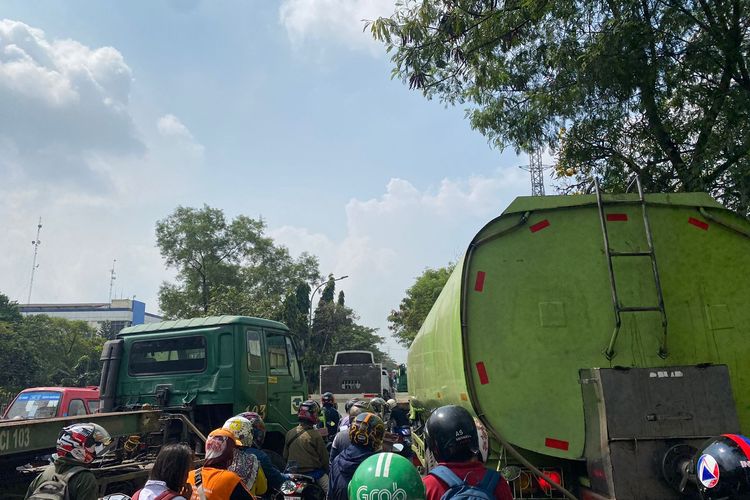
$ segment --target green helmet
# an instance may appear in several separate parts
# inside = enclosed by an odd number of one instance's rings
[[[424,500],[426,496],[425,489],[420,476],[415,467],[405,458],[397,454],[384,452],[375,454],[369,457],[360,464],[354,474],[348,486],[348,499],[353,500]]]

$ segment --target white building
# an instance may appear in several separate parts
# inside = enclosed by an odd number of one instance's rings
[[[124,299],[115,299],[110,303],[80,303],[58,304],[27,304],[17,306],[23,316],[41,314],[73,320],[85,321],[97,329],[104,322],[110,322],[114,332],[118,332],[123,328],[134,325],[159,322],[163,320],[160,316],[146,312],[144,303],[136,300]]]

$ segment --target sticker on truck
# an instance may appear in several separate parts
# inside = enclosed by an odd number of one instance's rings
[[[303,396],[299,395],[300,396],[292,396],[291,399],[291,414],[297,414],[299,410],[299,408],[303,401]]]

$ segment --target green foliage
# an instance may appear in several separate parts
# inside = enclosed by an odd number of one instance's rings
[[[323,302],[329,302],[327,303],[333,302],[335,291],[335,280],[332,274],[329,274],[327,282],[321,293],[321,297],[320,301]]]
[[[300,283],[313,281],[319,277],[316,258],[306,253],[294,260],[285,247],[276,246],[271,238],[264,236],[265,222],[240,215],[228,223],[222,210],[205,206],[201,209],[179,207],[170,216],[156,223],[157,244],[168,266],[177,269],[177,283],[162,283],[159,295],[160,308],[167,319],[184,318],[209,315],[234,314],[267,317],[279,316],[285,296]]]
[[[0,323],[9,323],[15,325],[21,324],[22,316],[15,301],[11,301],[7,296],[0,294]]]
[[[398,2],[395,14],[368,23],[373,36],[387,46],[395,66],[392,74],[430,98],[437,96],[449,104],[465,104],[471,124],[498,147],[514,146],[519,151],[546,146],[558,154],[557,174],[566,191],[582,190],[594,175],[603,180],[606,187],[623,187],[629,174],[638,173],[648,191],[708,191],[739,213],[750,213],[750,73],[748,66],[750,0],[728,2],[662,1],[522,0],[426,0],[418,2]]]
[[[0,365],[4,368],[0,374],[0,393],[15,393],[27,387],[64,385],[71,386],[98,385],[100,376],[99,357],[105,339],[84,322],[49,317],[44,315],[18,316],[1,311],[1,318],[12,318],[12,321],[0,321]],[[10,303],[5,295],[0,294],[0,308]]]
[[[454,268],[456,264],[450,264],[446,267],[435,269],[427,269],[418,277],[416,281],[406,292],[406,296],[401,302],[398,310],[393,310],[388,317],[389,327],[400,344],[408,348],[416,336],[430,310],[438,297]]]

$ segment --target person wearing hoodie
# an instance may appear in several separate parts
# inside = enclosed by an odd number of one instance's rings
[[[348,500],[348,485],[360,464],[369,457],[381,450],[385,431],[385,426],[381,418],[374,413],[361,413],[350,422],[349,434],[351,444],[335,457],[331,465],[328,500]]]
[[[188,482],[193,490],[191,500],[253,500],[254,498],[243,482],[242,478],[235,472],[228,470],[233,461],[236,448],[242,444],[231,431],[221,428],[213,430],[208,436],[205,446],[205,461],[203,467],[190,472]]]
[[[261,416],[255,412],[244,412],[236,416],[246,418],[251,422],[253,430],[253,439],[249,451],[257,457],[267,481],[268,489],[273,492],[279,490],[285,478],[279,469],[275,466],[266,452],[262,449],[266,433],[265,425]]]

